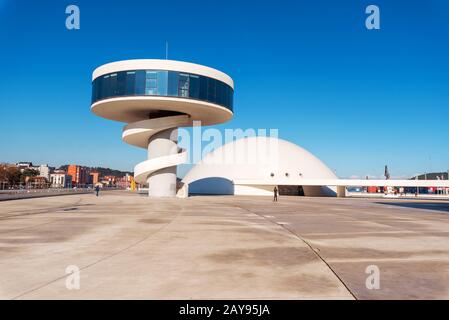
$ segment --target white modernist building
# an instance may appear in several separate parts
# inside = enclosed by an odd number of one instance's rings
[[[148,159],[136,165],[134,171],[136,182],[142,185],[148,184],[150,196],[160,197],[185,196],[189,193],[259,195],[271,195],[275,185],[291,194],[303,194],[307,196],[344,196],[346,186],[362,186],[449,187],[449,180],[360,180],[338,179],[330,169],[311,153],[292,143],[276,138],[259,137],[247,138],[231,142],[210,153],[188,173],[182,181],[182,189],[177,184],[176,169],[179,164],[186,163],[188,159],[186,151],[179,148],[177,144],[178,134],[177,127],[191,127],[194,121],[200,121],[203,126],[226,122],[233,117],[233,104],[234,82],[229,76],[218,70],[192,63],[168,60],[128,60],[105,64],[94,71],[92,77],[92,102],[91,109],[95,114],[104,118],[125,123],[121,137],[126,143],[148,150]]]
[[[222,72],[211,68],[191,63],[167,60],[126,60],[103,65],[95,70],[92,77],[92,102],[91,109],[95,114],[104,118],[126,123],[123,129],[122,138],[126,143],[148,150],[148,160],[139,163],[134,170],[136,182],[142,184],[148,183],[150,196],[161,197],[175,196],[177,192],[176,166],[187,161],[187,153],[177,147],[177,128],[191,126],[194,121],[201,121],[202,126],[226,122],[233,117],[233,100],[234,84],[232,79]]]
[[[351,186],[364,187],[374,186],[383,187],[426,187],[449,188],[449,180],[392,180],[339,179],[323,162],[306,150],[288,141],[270,137],[250,137],[231,142],[213,151],[207,155],[194,167],[187,174],[182,181],[187,186],[190,194],[254,195],[267,195],[272,196],[274,187],[278,187],[280,193],[294,195],[317,196],[335,196],[344,197],[346,193],[346,188]]]
[[[222,194],[245,195],[272,195],[274,186],[289,186],[293,194],[300,191],[306,196],[336,196],[336,188],[324,185],[312,186],[304,185],[302,181],[310,179],[337,179],[336,175],[322,162],[308,151],[292,143],[278,138],[260,136],[258,137],[249,137],[230,142],[206,155],[197,165],[188,172],[182,181],[188,186],[189,194]]]

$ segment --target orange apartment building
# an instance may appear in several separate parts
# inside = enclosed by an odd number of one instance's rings
[[[99,183],[99,172],[95,172],[93,171],[89,173],[91,174],[89,175],[92,177],[91,181],[92,179],[92,184],[95,185]]]
[[[69,165],[66,173],[72,177],[72,185],[75,186],[81,186],[85,185],[89,183],[89,172],[87,168],[82,166],[74,165]]]

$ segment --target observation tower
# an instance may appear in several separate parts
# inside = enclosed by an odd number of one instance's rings
[[[126,123],[123,129],[122,138],[126,143],[148,150],[148,159],[136,165],[134,169],[135,182],[144,185],[148,183],[150,197],[175,197],[177,190],[176,168],[178,164],[186,163],[188,159],[187,152],[177,146],[178,128],[192,126],[193,121],[201,121],[201,126],[224,123],[233,117],[233,100],[234,84],[232,79],[224,73],[213,68],[191,63],[169,60],[144,59],[120,61],[106,64],[94,70],[92,78],[92,99],[91,110],[100,117]]]

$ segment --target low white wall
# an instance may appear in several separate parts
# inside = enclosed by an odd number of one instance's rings
[[[273,196],[273,193],[274,185],[253,185],[249,186],[243,185],[234,185],[234,194],[237,195],[243,195],[264,196]]]

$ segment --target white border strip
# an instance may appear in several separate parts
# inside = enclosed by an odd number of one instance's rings
[[[225,83],[232,87],[234,90],[234,83],[231,77],[221,71],[208,67],[192,63],[172,60],[150,59],[137,59],[133,60],[126,60],[109,63],[101,66],[95,69],[92,75],[92,81],[101,76],[109,73],[132,70],[153,70],[176,71],[200,75],[216,79]]]

